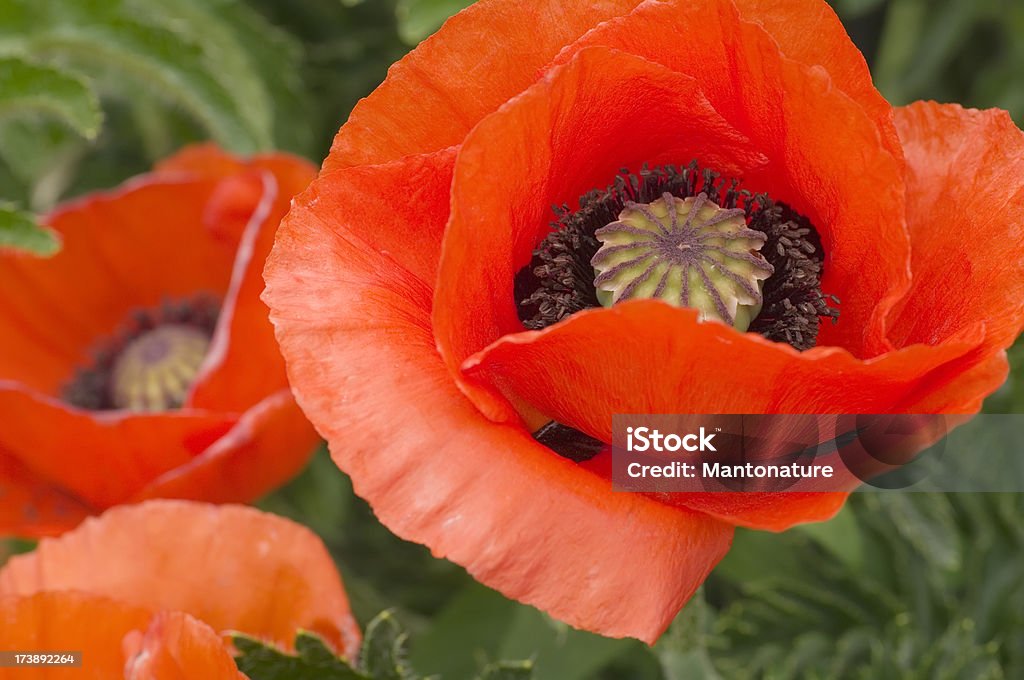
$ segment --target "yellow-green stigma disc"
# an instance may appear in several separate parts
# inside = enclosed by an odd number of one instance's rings
[[[595,235],[602,245],[591,261],[596,273],[595,284],[599,301],[606,307],[628,299],[655,298],[677,306],[695,308],[703,320],[719,320],[744,332],[760,311],[762,303],[761,284],[775,271],[759,252],[767,238],[762,232],[747,228],[743,209],[722,209],[703,194],[683,200],[665,192],[662,197],[648,204],[628,203],[617,220],[596,231]]]
[[[178,408],[183,404],[205,358],[210,342],[208,336],[201,330],[185,324],[167,324],[142,334],[131,342],[117,359],[112,372],[111,397],[115,407],[137,411],[164,411]]]

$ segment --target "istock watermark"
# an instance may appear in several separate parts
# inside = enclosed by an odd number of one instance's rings
[[[663,434],[656,429],[644,427],[626,427],[628,451],[644,452],[651,450],[659,452],[675,452],[681,449],[690,452],[703,451],[717,451],[712,443],[715,433],[707,434],[702,426],[697,433],[679,435],[675,433]]]
[[[938,414],[805,414],[791,415],[679,414],[614,415],[613,420],[612,477],[615,490],[666,493],[699,492],[760,492],[907,491],[1024,492],[1024,414],[966,416]]]

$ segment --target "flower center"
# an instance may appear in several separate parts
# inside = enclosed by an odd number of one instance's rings
[[[180,324],[168,324],[142,334],[128,345],[114,363],[112,372],[111,399],[115,407],[137,411],[162,411],[178,408],[182,405],[205,357],[210,343],[209,336],[197,328]]]
[[[740,182],[699,167],[695,161],[685,167],[664,166],[632,174],[625,170],[610,187],[583,195],[575,212],[566,205],[556,209],[552,230],[534,250],[532,261],[515,276],[515,294],[520,318],[527,329],[543,329],[581,310],[636,297],[660,298],[674,304],[696,308],[703,319],[716,319],[803,351],[815,346],[822,319],[838,320],[837,298],[821,291],[825,257],[817,231],[808,219],[764,194],[753,194],[740,188]]]
[[[838,299],[821,291],[825,257],[819,235],[810,220],[764,194],[753,194],[740,188],[740,182],[699,167],[695,160],[686,167],[645,167],[636,175],[624,170],[611,186],[585,194],[574,211],[567,205],[557,208],[551,231],[534,250],[531,262],[516,274],[514,290],[520,318],[527,329],[543,329],[579,311],[634,298],[658,298],[675,305],[697,308],[702,319],[716,319],[803,351],[815,346],[822,319],[839,320]],[[561,456],[580,463],[604,450],[605,444],[567,425],[552,421],[533,434],[536,440]]]
[[[159,412],[180,408],[184,403],[208,351],[219,312],[217,302],[205,295],[178,303],[166,303],[157,309],[134,312],[120,331],[96,346],[92,365],[79,370],[63,390],[63,397],[69,404],[89,410],[123,409],[142,412]]]
[[[709,200],[707,194],[681,199],[665,191],[659,199],[647,204],[628,202],[617,220],[595,231],[595,236],[602,245],[591,261],[597,275],[594,281],[598,300],[605,306],[634,298],[656,298],[677,306],[692,307],[699,311],[701,319],[717,319],[745,332],[762,307],[761,283],[775,271],[759,252],[767,239],[765,233],[747,228],[744,210],[724,209]]]

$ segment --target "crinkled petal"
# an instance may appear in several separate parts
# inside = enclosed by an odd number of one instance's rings
[[[552,419],[579,429],[605,441],[611,441],[612,414],[703,413],[883,413],[968,412],[996,388],[972,370],[985,359],[980,326],[941,346],[917,345],[864,362],[837,348],[816,348],[802,353],[752,334],[740,334],[718,322],[699,323],[695,311],[672,307],[659,301],[643,300],[622,303],[610,309],[586,310],[544,330],[506,336],[465,363],[467,372],[524,400]],[[828,498],[819,494],[710,494],[670,494],[661,500],[698,510],[741,525],[777,530],[798,522],[825,519],[837,510],[840,497]]]
[[[0,668],[0,680],[23,680],[30,677],[34,680],[110,680],[123,677],[125,659],[122,649],[122,640],[133,631],[145,629],[153,615],[148,608],[130,605],[92,594],[77,592],[39,592],[18,596],[0,587],[0,643],[6,651],[76,651],[82,653],[82,665],[78,667],[46,666],[29,669],[12,667]]]
[[[103,508],[122,502],[159,476],[190,461],[233,427],[238,417],[206,411],[184,410],[162,413],[132,413],[124,411],[92,412],[75,409],[53,399],[27,391],[20,385],[0,381],[0,411],[3,415],[3,426],[0,430],[0,447],[37,475],[66,490],[94,507]]]
[[[165,472],[149,482],[132,496],[133,501],[154,498],[178,498],[220,503],[234,503],[250,502],[264,495],[299,473],[311,457],[319,438],[293,398],[288,388],[271,395],[248,410],[228,432],[200,454],[183,464]]]
[[[264,286],[262,275],[263,266],[272,246],[278,224],[289,208],[291,197],[303,190],[314,177],[313,168],[307,162],[282,154],[258,157],[245,163],[236,175],[222,183],[225,190],[211,199],[207,219],[211,224],[229,225],[234,221],[243,220],[229,288],[226,294],[208,355],[193,386],[187,404],[196,408],[214,408],[224,411],[242,412],[267,396],[288,386],[285,371],[268,318],[268,310],[259,298]],[[213,147],[201,156],[214,155],[207,161],[216,166],[216,156],[224,154]],[[179,160],[199,164],[190,156],[200,154],[201,149]]]
[[[112,598],[135,606],[188,612],[220,632],[235,630],[270,639],[288,647],[299,628],[315,631],[350,658],[356,652],[360,636],[335,566],[321,541],[305,527],[285,519],[240,506],[216,506],[180,501],[151,501],[140,505],[118,507],[56,539],[44,539],[34,552],[12,558],[0,572],[0,593],[25,595],[48,590],[78,590]]]
[[[1010,371],[1006,352],[1000,351],[956,377],[956,387],[937,391],[922,396],[921,400],[915,407],[915,412],[924,413],[976,414],[981,410],[984,400],[1005,383]]]
[[[124,671],[124,680],[246,680],[246,676],[239,671],[235,662],[221,638],[214,630],[204,623],[183,612],[161,612],[154,617],[145,632],[135,631],[127,636],[124,646],[127,658]]]
[[[631,11],[641,0],[545,0],[536,3],[517,0],[480,0],[452,18],[436,33],[390,69],[386,81],[355,107],[346,125],[338,132],[324,170],[366,164],[380,164],[409,155],[429,153],[458,144],[480,120],[533,83],[559,50],[601,21]]]
[[[902,161],[886,148],[880,129],[892,123],[884,111],[866,110],[835,84],[824,67],[799,62],[782,55],[778,43],[761,27],[743,20],[730,0],[673,0],[666,2],[646,2],[628,16],[606,22],[566,49],[558,58],[563,63],[588,46],[601,45],[634,53],[693,77],[717,111],[771,161],[763,169],[744,177],[746,187],[767,192],[809,217],[821,235],[826,257],[822,289],[842,298],[840,323],[823,327],[818,345],[842,346],[863,359],[892,349],[884,331],[887,314],[909,288],[909,240],[905,223]]]
[[[898,346],[919,342],[931,344],[942,343],[971,325],[985,323],[988,346],[994,351],[1010,347],[1024,326],[1024,134],[1003,111],[966,110],[959,106],[922,102],[898,109],[896,118],[907,161],[908,222],[911,232],[913,287],[891,323],[891,337]]]
[[[894,125],[892,107],[874,86],[868,66],[862,54],[850,38],[835,11],[824,0],[789,0],[783,3],[776,0],[733,0],[744,20],[760,25],[777,41],[783,54],[789,58],[811,66],[821,66],[828,72],[833,84],[862,107],[877,125],[886,149],[898,158],[902,156],[902,148]]]
[[[453,147],[432,153],[407,157],[380,165],[362,166],[344,170],[338,181],[334,181],[336,171],[325,171],[306,194],[308,202],[327,205],[340,212],[347,228],[372,252],[395,262],[426,286],[433,288],[441,252],[441,244],[449,213],[451,180],[458,148]]]
[[[334,460],[352,477],[356,491],[370,502],[377,516],[399,536],[427,544],[435,554],[463,565],[479,580],[511,597],[539,607],[573,625],[609,635],[655,639],[728,548],[732,529],[707,517],[667,507],[638,495],[612,493],[609,484],[539,445],[523,429],[489,423],[458,391],[436,351],[430,324],[431,290],[396,262],[368,248],[350,229],[345,209],[322,200],[321,182],[346,182],[346,173],[331,173],[300,198],[282,226],[267,269],[266,296],[299,403],[330,444]]]
[[[714,111],[693,79],[641,58],[602,48],[591,48],[582,52],[477,127],[466,140],[457,160],[452,192],[452,212],[445,237],[434,304],[434,320],[438,346],[461,386],[485,413],[497,421],[518,418],[503,400],[463,379],[457,368],[463,359],[505,334],[521,330],[513,287],[516,272],[529,263],[533,249],[549,231],[553,205],[576,205],[580,195],[611,183],[622,166],[637,171],[643,164],[687,163],[694,158],[728,173],[741,174],[764,164],[764,157],[751,149],[747,141]]]

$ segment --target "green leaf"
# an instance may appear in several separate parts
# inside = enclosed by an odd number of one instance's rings
[[[993,6],[1000,9],[1004,3],[991,3],[980,0],[969,2],[936,2],[932,0],[890,0],[886,14],[885,26],[881,36],[874,74],[875,81],[880,91],[894,104],[903,104],[916,99],[933,97],[942,100],[935,88],[950,80],[950,69],[957,57],[962,56],[964,37],[970,35],[981,22],[1002,19],[1003,10],[998,9],[993,17]]]
[[[315,108],[300,72],[306,56],[303,44],[294,36],[272,24],[246,2],[230,1],[216,6],[213,11],[225,22],[231,26],[238,44],[248,50],[250,66],[262,81],[262,87],[266,90],[268,111],[272,112],[271,120],[276,148],[320,157],[323,153],[319,146],[314,147],[313,127],[308,119]],[[343,116],[333,122],[338,126],[344,120]],[[191,0],[203,4],[206,0]],[[324,93],[330,97],[335,93]]]
[[[519,662],[499,662],[487,666],[479,677],[479,680],[530,680],[533,676],[534,665],[532,661],[521,661]]]
[[[91,144],[70,127],[54,118],[13,118],[0,122],[0,159],[6,164],[17,184],[5,187],[4,194],[38,213],[45,213],[52,209],[75,175],[78,161]]]
[[[0,203],[0,249],[8,248],[25,251],[40,256],[50,256],[56,253],[60,248],[60,241],[54,232],[48,228],[39,224],[32,214],[18,209],[12,204],[6,203]]]
[[[119,94],[131,101],[143,96],[180,106],[204,126],[215,139],[232,150],[245,153],[273,146],[269,100],[238,41],[232,41],[230,33],[214,16],[186,0],[177,0],[158,12],[150,2],[136,6],[133,0],[96,0],[86,3],[75,0],[4,0],[11,19],[0,26],[0,52],[28,55],[35,61],[54,63],[74,63],[76,68],[95,77],[104,92]]]
[[[407,633],[391,611],[383,611],[366,626],[358,667],[354,668],[328,648],[321,638],[307,631],[299,631],[295,641],[295,654],[289,654],[274,646],[240,633],[232,634],[232,640],[237,650],[236,665],[251,680],[439,680],[437,676],[423,678],[413,671],[406,658]],[[486,666],[479,680],[532,680],[533,661],[500,661]],[[450,678],[469,677],[469,674],[462,675],[452,674]]]
[[[0,118],[11,117],[22,117],[35,114],[57,118],[87,139],[93,139],[98,134],[103,118],[98,99],[87,81],[78,75],[55,66],[33,63],[22,58],[13,56],[0,58]]]
[[[280,129],[284,134],[304,128],[278,114],[277,107],[293,105],[302,87],[297,74],[302,57],[301,46],[292,38],[272,25],[246,4],[237,0],[167,0],[157,3],[147,0],[125,0],[126,14],[137,20],[169,29],[201,49],[203,63],[212,78],[231,95],[237,106],[241,123],[262,135],[273,137],[278,119],[285,124]]]
[[[1020,494],[862,493],[854,494],[843,512],[855,519],[856,532],[849,525],[839,526],[839,535],[822,540],[829,523],[810,533],[802,530],[777,537],[793,562],[811,566],[787,574],[738,568],[714,575],[708,585],[720,595],[738,591],[717,618],[709,647],[714,665],[725,678],[770,678],[992,678],[1024,676],[1024,625],[1019,613],[1024,610],[1024,536],[1019,523],[1024,501]],[[856,535],[857,558],[838,545]]]
[[[408,636],[392,612],[388,610],[381,613],[367,625],[360,655],[360,668],[366,675],[377,680],[412,680],[418,677],[412,670],[408,662],[407,655]]]
[[[399,33],[403,40],[410,44],[416,44],[436,31],[444,22],[447,18],[471,4],[473,0],[399,0],[396,6],[396,13]]]
[[[245,103],[238,100],[212,76],[202,59],[202,52],[196,44],[169,30],[140,23],[132,19],[119,19],[106,24],[82,25],[35,37],[31,42],[31,48],[45,54],[59,55],[96,68],[109,68],[122,77],[127,76],[146,88],[149,94],[179,103],[202,123],[212,136],[228,147],[239,152],[250,152],[270,146],[270,130],[257,127],[240,109]]]
[[[295,640],[296,655],[288,654],[273,646],[256,639],[240,634],[233,635],[232,640],[239,653],[235,660],[239,670],[252,680],[368,680],[365,676],[352,669],[346,662],[335,655],[318,636],[301,630]]]

